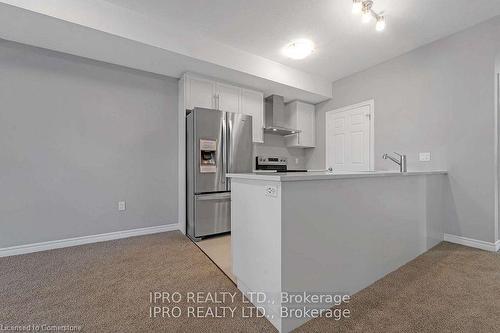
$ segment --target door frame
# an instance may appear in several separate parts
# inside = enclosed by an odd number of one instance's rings
[[[369,171],[375,171],[374,162],[374,139],[375,129],[374,125],[375,121],[375,104],[374,99],[370,99],[362,102],[346,106],[336,109],[325,112],[325,168],[328,169],[328,161],[329,157],[328,150],[329,152],[328,133],[328,114],[332,115],[338,113],[344,112],[353,109],[365,106],[369,106],[370,110],[370,136],[369,159]]]

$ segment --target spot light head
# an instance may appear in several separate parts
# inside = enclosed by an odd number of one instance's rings
[[[362,1],[363,0],[353,0],[352,13],[355,14],[360,14],[362,11],[363,6]]]
[[[383,16],[381,16],[377,18],[376,26],[376,30],[380,32],[385,30],[386,24],[385,17]]]

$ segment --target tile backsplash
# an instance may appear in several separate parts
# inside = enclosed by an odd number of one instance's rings
[[[255,160],[255,156],[275,156],[286,157],[288,161],[287,169],[305,169],[306,165],[305,156],[305,150],[301,148],[290,148],[286,147],[284,137],[279,135],[268,133],[264,133],[264,144],[254,144],[254,162]]]

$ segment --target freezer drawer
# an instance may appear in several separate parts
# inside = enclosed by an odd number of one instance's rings
[[[228,192],[220,193],[195,195],[194,214],[194,229],[195,237],[201,237],[214,234],[231,231],[231,193]]]

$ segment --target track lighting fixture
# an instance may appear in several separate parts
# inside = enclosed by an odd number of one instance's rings
[[[363,6],[362,1],[363,0],[353,0],[353,4],[352,11],[353,14],[360,14],[362,11]]]
[[[352,12],[355,14],[360,14],[361,12],[362,18],[362,23],[368,23],[375,19],[377,24],[375,26],[377,31],[382,31],[386,28],[386,23],[385,18],[382,13],[377,13],[372,9],[374,1],[372,0],[352,0],[353,2]]]

